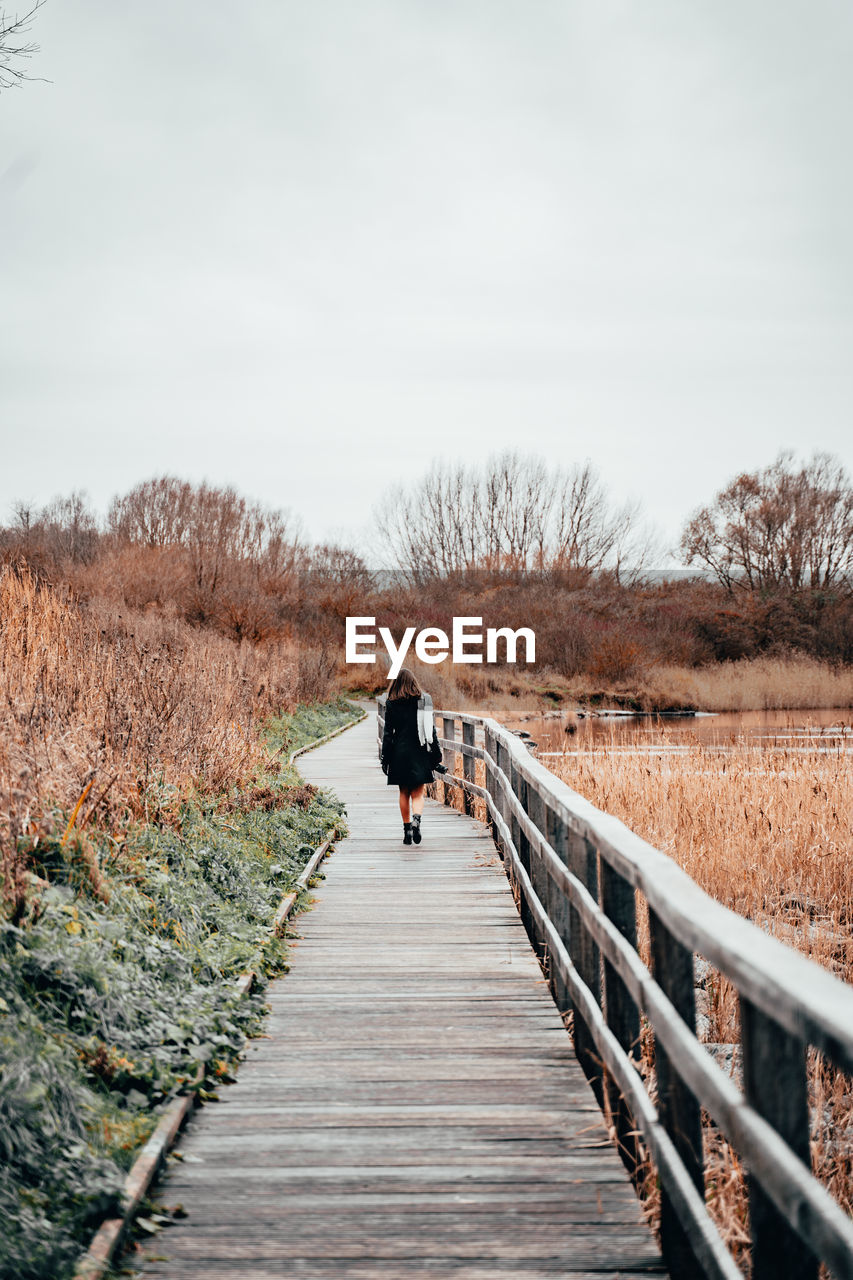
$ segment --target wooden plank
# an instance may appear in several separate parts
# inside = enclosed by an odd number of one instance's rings
[[[614,1273],[574,1268],[570,1270],[558,1259],[550,1263],[535,1262],[531,1265],[515,1259],[495,1260],[484,1266],[477,1261],[445,1255],[423,1264],[416,1256],[404,1259],[373,1259],[338,1257],[336,1263],[338,1280],[406,1280],[433,1280],[450,1276],[457,1280],[549,1280],[553,1276],[565,1280],[611,1280]],[[282,1280],[283,1275],[297,1276],[302,1280],[328,1280],[328,1263],[301,1256],[292,1252],[284,1265],[280,1262],[252,1261],[251,1280]],[[183,1259],[180,1274],[190,1280],[236,1280],[246,1274],[242,1262]],[[155,1244],[152,1261],[146,1265],[145,1275],[173,1280],[175,1273],[169,1263],[161,1261]],[[629,1271],[619,1269],[620,1280],[641,1280],[649,1274],[647,1270]]]
[[[341,1280],[433,1280],[447,1276],[459,1280],[540,1280],[558,1276],[561,1280],[611,1280],[614,1273],[573,1267],[569,1270],[561,1259],[545,1262],[538,1260],[531,1266],[517,1259],[503,1260],[495,1259],[484,1265],[475,1260],[446,1256],[431,1259],[425,1266],[417,1256],[404,1259],[372,1259],[340,1257],[336,1259],[336,1277]],[[282,1280],[283,1275],[297,1276],[302,1280],[328,1280],[328,1263],[301,1256],[295,1251],[285,1262],[252,1260],[251,1280]],[[236,1280],[246,1274],[242,1262],[182,1259],[180,1275],[188,1280]],[[146,1275],[174,1280],[175,1273],[170,1263],[161,1261],[155,1251],[145,1270]],[[620,1280],[643,1280],[649,1276],[648,1270],[632,1271],[621,1269],[618,1273]]]

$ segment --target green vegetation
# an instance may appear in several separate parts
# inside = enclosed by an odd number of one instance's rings
[[[269,723],[269,744],[275,750],[281,750],[283,745],[285,750],[292,751],[304,743],[314,741],[332,732],[337,728],[353,719],[356,711],[346,699],[340,697],[336,702],[299,705],[294,712],[272,719]]]
[[[0,925],[0,1221],[0,1277],[4,1280],[62,1280],[101,1220],[116,1208],[127,1167],[154,1127],[162,1105],[182,1089],[197,1088],[202,1099],[220,1083],[230,1080],[246,1037],[258,1032],[264,1012],[262,996],[238,996],[235,979],[251,968],[264,980],[286,969],[285,946],[269,929],[280,898],[292,887],[311,852],[342,819],[338,801],[308,785],[285,762],[289,751],[353,719],[354,707],[342,701],[302,708],[270,724],[267,757],[251,778],[229,792],[179,797],[170,819],[157,825],[132,824],[117,837],[104,828],[68,839],[40,834],[23,852],[30,868],[25,910]],[[68,816],[55,814],[54,830],[64,831]]]

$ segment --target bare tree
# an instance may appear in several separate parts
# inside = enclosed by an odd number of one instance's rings
[[[83,491],[74,491],[67,497],[56,497],[42,509],[22,500],[14,504],[14,524],[0,531],[0,545],[11,559],[24,559],[45,569],[54,568],[63,564],[89,564],[97,555],[101,534],[96,516],[89,504],[88,495]]]
[[[19,500],[14,503],[13,512],[15,520],[14,528],[22,537],[27,538],[39,518],[37,511],[29,502]]]
[[[32,19],[43,4],[45,0],[37,0],[25,14],[13,16],[4,9],[0,9],[0,90],[16,86],[25,80],[37,78],[28,74],[25,64],[38,50],[39,46],[34,42],[22,39],[30,29]]]
[[[396,489],[383,500],[377,515],[377,526],[387,549],[398,564],[421,577],[431,577],[460,572],[469,566],[476,553],[475,517],[473,508],[476,498],[474,480],[465,467],[435,464],[421,482],[410,491]]]
[[[713,502],[697,511],[686,526],[680,544],[688,565],[697,562],[709,567],[727,590],[816,590],[844,585],[849,588],[853,577],[853,487],[840,461],[827,453],[815,453],[809,462],[797,467],[793,453],[783,451],[771,466],[738,476],[717,494]]]
[[[549,523],[556,493],[555,478],[550,476],[542,459],[507,451],[489,460],[479,478],[481,524],[480,557],[486,568],[518,570],[542,566],[547,553]]]
[[[560,476],[555,497],[555,525],[551,561],[555,568],[582,568],[598,571],[608,566],[617,571],[626,558],[631,535],[636,528],[639,517],[639,505],[631,502],[619,508],[613,508],[602,482],[589,462]]]
[[[490,458],[479,470],[460,464],[436,464],[415,487],[385,495],[375,518],[385,546],[400,566],[417,579],[474,571],[531,571],[619,569],[637,523],[637,507],[614,508],[590,463],[570,468],[551,467],[540,457],[508,452]]]
[[[299,521],[287,511],[264,511],[256,506],[253,518],[253,539],[249,554],[259,584],[264,591],[271,593],[281,593],[294,586],[296,579],[307,553]]]
[[[189,521],[193,490],[191,484],[170,476],[161,476],[138,484],[126,494],[113,500],[108,513],[108,528],[123,541],[139,543],[151,548],[184,544]]]
[[[246,501],[231,487],[218,489],[202,484],[193,490],[185,541],[190,557],[196,588],[214,594],[228,561],[241,558],[247,541],[251,541],[250,518]]]
[[[359,554],[350,548],[331,543],[315,545],[303,558],[300,580],[303,598],[312,600],[325,610],[341,618],[360,612],[359,602],[365,599],[373,587],[373,580],[365,562]]]
[[[238,566],[251,572],[258,586],[266,592],[278,591],[298,567],[303,548],[298,524],[287,512],[271,510],[245,499],[232,487],[217,488],[206,484],[194,485],[171,476],[160,476],[136,485],[129,493],[113,501],[108,516],[108,528],[122,542],[139,543],[150,548],[178,547],[185,553],[196,590],[214,596],[225,574]]]
[[[96,557],[100,536],[97,517],[89,504],[88,495],[83,491],[74,491],[67,498],[57,497],[39,514],[39,524],[50,552],[57,560],[75,563],[89,563]]]

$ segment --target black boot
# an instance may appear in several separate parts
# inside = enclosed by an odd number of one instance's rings
[[[413,832],[411,823],[404,823],[404,832],[403,845],[411,845],[413,841]]]
[[[420,826],[421,826],[421,814],[414,814],[412,822],[412,837],[415,844],[420,844],[422,839]]]

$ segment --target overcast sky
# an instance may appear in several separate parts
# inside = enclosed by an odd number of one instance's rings
[[[617,498],[638,497],[672,543],[686,516],[736,472],[770,462],[780,448],[831,450],[853,467],[853,177],[853,7],[845,0],[262,0],[118,4],[113,0],[47,0],[32,27],[41,48],[30,70],[50,80],[0,94],[0,521],[17,497],[38,502],[82,486],[103,509],[112,495],[158,472],[235,485],[252,497],[299,512],[312,537],[357,535],[385,486],[412,479],[435,457],[470,460],[508,446],[535,451],[564,464],[590,457]]]

